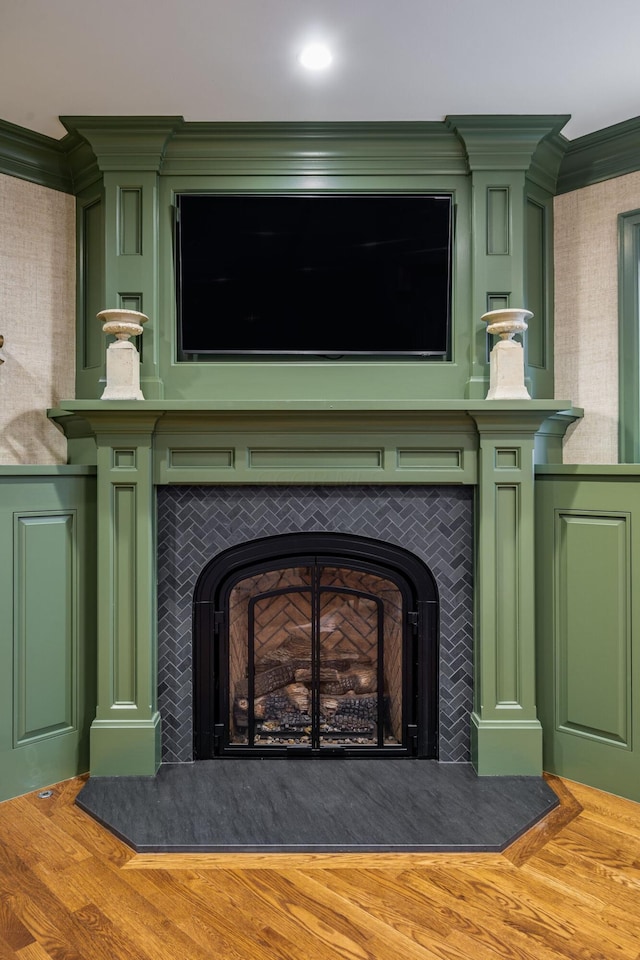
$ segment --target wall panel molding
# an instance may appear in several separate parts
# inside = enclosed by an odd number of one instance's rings
[[[618,218],[618,300],[619,360],[618,364],[619,382],[619,460],[623,463],[640,463],[640,295],[639,291],[640,275],[640,209],[621,213]]]
[[[17,572],[14,584],[14,748],[75,730],[77,723],[78,682],[77,673],[77,617],[78,589],[77,574],[76,511],[62,513],[32,512],[14,515],[14,568]]]
[[[629,749],[631,722],[631,567],[630,514],[614,515],[562,510],[556,512],[555,529],[557,565],[555,578],[556,656],[556,726],[559,731],[602,741]]]

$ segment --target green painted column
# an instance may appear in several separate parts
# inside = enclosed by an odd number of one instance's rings
[[[476,560],[476,666],[474,710],[472,716],[472,761],[480,775],[542,775],[542,729],[536,713],[535,680],[534,481],[534,436],[544,418],[532,411],[506,417],[490,411],[471,413],[479,430],[479,473]]]
[[[96,435],[98,466],[98,612],[98,701],[96,718],[91,726],[91,774],[99,776],[154,775],[160,763],[160,720],[157,708],[157,671],[154,503],[152,468],[152,441],[157,414],[129,412],[125,416],[96,412],[87,417]]]

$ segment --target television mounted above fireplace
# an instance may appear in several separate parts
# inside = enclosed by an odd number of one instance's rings
[[[446,357],[451,341],[451,278],[453,223],[452,195],[425,194],[278,194],[184,194],[178,195],[176,209],[176,280],[179,354],[182,360],[203,360],[209,355],[358,355]]]

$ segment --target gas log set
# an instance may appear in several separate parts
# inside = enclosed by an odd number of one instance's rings
[[[382,715],[384,727],[388,727],[388,697],[384,695],[380,704],[377,663],[351,650],[342,650],[337,646],[321,655],[314,668],[309,640],[290,635],[278,646],[256,659],[253,679],[253,712],[256,742],[292,744],[308,738],[311,733],[314,697],[316,697],[319,731],[323,737],[339,743],[367,744],[378,739],[378,723]],[[250,724],[250,680],[245,678],[236,683],[233,710],[234,725],[238,736],[243,737]]]

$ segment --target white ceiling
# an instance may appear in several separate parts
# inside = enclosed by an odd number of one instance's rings
[[[640,0],[389,0],[0,0],[0,118],[59,139],[64,133],[58,115],[182,115],[190,121],[377,120],[439,120],[448,114],[572,114],[564,133],[571,139],[640,114]],[[296,61],[301,47],[307,39],[323,39],[334,51],[334,65],[324,74],[309,74]]]

